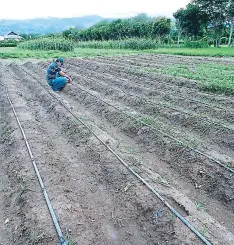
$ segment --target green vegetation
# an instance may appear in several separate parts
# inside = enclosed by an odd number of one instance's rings
[[[50,51],[42,50],[26,50],[16,47],[9,47],[1,48],[0,46],[0,58],[6,59],[9,58],[51,58],[60,56],[67,57],[85,57],[106,56],[110,56],[123,55],[144,53],[165,54],[177,55],[190,56],[227,57],[234,57],[234,48],[223,47],[218,49],[216,48],[191,49],[189,48],[160,48],[152,50],[153,49],[147,50],[141,50],[141,51],[126,49],[105,49],[83,48],[75,48],[74,51],[65,52],[56,50],[48,50]]]
[[[69,231],[67,229],[66,231],[66,237],[68,241],[68,245],[72,245],[75,243],[71,240],[71,236]]]
[[[146,52],[150,53],[167,54],[175,55],[192,56],[199,56],[218,57],[234,57],[234,48],[223,47],[219,48],[210,48],[212,47],[208,48],[195,49],[189,48],[162,48],[155,50],[151,51],[153,50],[145,51]]]
[[[66,52],[69,51],[73,51],[74,49],[74,43],[68,40],[60,38],[38,38],[40,39],[35,39],[23,42],[18,45],[19,48],[33,50],[58,50]]]
[[[187,41],[184,43],[184,47],[187,48],[207,48],[209,47],[207,43],[208,42],[193,41]]]
[[[57,57],[58,51],[67,52],[66,56],[81,56],[87,51],[81,51],[81,54],[77,54],[73,47],[84,48],[94,48],[99,50],[94,55],[100,52],[100,49],[119,49],[138,50],[142,52],[147,52],[186,55],[223,56],[233,56],[234,49],[228,49],[224,48],[215,50],[208,47],[211,46],[220,47],[227,44],[230,48],[233,41],[234,19],[234,3],[230,0],[191,0],[185,8],[177,10],[174,14],[175,22],[165,17],[150,17],[145,14],[140,14],[134,17],[126,19],[119,19],[111,21],[102,21],[86,29],[71,28],[60,33],[48,34],[43,37],[33,34],[27,37],[24,42],[19,43],[18,47],[25,50],[48,51],[52,51]],[[15,53],[4,52],[0,54],[2,58],[13,57],[19,57],[20,50]],[[21,51],[22,57],[34,57],[33,53]],[[46,53],[40,53],[37,57],[48,56]],[[105,55],[111,54],[116,52],[104,51]],[[0,47],[5,44],[0,41]],[[87,55],[92,55],[89,50]],[[219,15],[213,14],[219,12]]]
[[[141,14],[135,17],[127,19],[118,19],[111,22],[106,21],[102,21],[91,27],[83,30],[71,28],[63,32],[62,34],[64,38],[76,41],[101,41],[120,40],[136,38],[145,39],[154,39],[159,45],[164,44],[176,44],[178,45],[186,43],[186,47],[197,48],[205,47],[213,45],[216,47],[220,47],[220,45],[225,44],[231,47],[233,41],[234,19],[234,2],[231,0],[191,0],[186,7],[178,10],[173,14],[175,22],[165,17],[149,17],[145,14]]]
[[[13,58],[35,58],[39,59],[46,58],[54,58],[59,57],[61,56],[65,58],[72,57],[86,57],[105,56],[109,56],[124,55],[140,53],[139,51],[130,50],[110,49],[97,49],[85,48],[87,49],[81,48],[75,48],[74,51],[65,52],[56,50],[48,50],[50,51],[42,50],[25,50],[17,47],[9,48],[11,47],[7,48],[0,48],[0,58],[4,59]]]
[[[0,41],[0,47],[16,47],[17,45],[17,41],[12,40],[10,41]]]
[[[191,68],[191,65],[184,65],[186,64],[179,65],[175,65],[167,67],[161,68],[147,69],[157,73],[166,74],[178,77],[182,77],[195,80],[198,82],[197,85],[200,89],[214,92],[228,94],[226,95],[234,94],[234,73],[233,66],[227,65],[219,65],[212,63],[207,64],[194,64]]]
[[[202,201],[197,203],[196,204],[196,209],[199,211],[205,209],[206,203]]]
[[[81,42],[81,41],[76,44],[77,47],[84,48],[89,48],[108,49],[126,49],[139,50],[143,50],[156,49],[162,47],[167,47],[169,48],[174,46],[172,45],[162,44],[160,45],[157,41],[157,40],[152,39],[134,38],[131,38],[127,39],[119,40],[99,41],[91,41]],[[176,46],[175,44],[174,47]]]

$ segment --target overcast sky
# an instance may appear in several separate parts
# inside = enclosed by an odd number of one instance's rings
[[[78,17],[88,15],[99,15],[103,17],[127,17],[134,16],[139,13],[146,13],[151,16],[165,15],[166,16],[171,17],[173,12],[177,10],[182,7],[184,7],[188,4],[189,0],[85,0],[81,1],[77,0],[56,0],[1,0],[1,4],[0,19],[26,19],[44,17]]]

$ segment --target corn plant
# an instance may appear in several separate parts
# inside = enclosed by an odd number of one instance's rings
[[[38,38],[40,39],[36,39],[23,42],[18,45],[19,48],[33,50],[58,50],[66,52],[68,51],[72,51],[74,50],[74,46],[73,42],[70,41],[62,38]]]
[[[168,45],[164,44],[162,45],[157,42],[157,40],[152,39],[134,38],[131,38],[127,39],[116,40],[102,41],[81,41],[77,42],[76,47],[83,48],[88,48],[107,49],[124,49],[141,50],[154,49],[168,47],[172,47],[172,45]]]

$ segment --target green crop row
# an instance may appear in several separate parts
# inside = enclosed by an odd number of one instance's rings
[[[157,40],[151,39],[134,38],[130,38],[130,39],[117,40],[101,41],[84,41],[78,42],[76,43],[76,47],[81,48],[86,48],[105,49],[122,49],[141,50],[154,49],[163,48],[167,48],[178,47],[177,45],[173,44],[174,45],[164,44],[160,44]]]
[[[206,64],[198,64],[191,66],[186,64],[172,65],[168,67],[148,69],[149,71],[158,73],[171,75],[175,77],[182,77],[198,81],[197,82],[197,86],[202,90],[225,94],[228,95],[234,95],[234,73],[232,65],[224,65],[212,63]]]
[[[68,40],[62,39],[63,38],[57,39],[59,38],[54,39],[50,38],[39,38],[41,39],[37,39],[26,41],[23,42],[18,45],[19,48],[33,50],[58,50],[66,52],[69,51],[73,51],[74,49],[74,43]]]
[[[0,41],[0,47],[16,47],[17,46],[17,42],[15,41]]]

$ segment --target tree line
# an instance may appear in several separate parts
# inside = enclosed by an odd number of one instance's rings
[[[175,42],[178,44],[184,40],[191,41],[203,41],[218,47],[223,43],[231,46],[233,41],[234,17],[234,0],[191,0],[189,4],[184,8],[180,8],[173,14],[174,20],[164,17],[160,17],[154,18],[150,17],[145,14],[141,14],[135,17],[127,19],[118,19],[110,22],[106,21],[102,21],[92,27],[82,30],[71,28],[63,32],[62,34],[65,38],[80,41],[89,41],[93,40],[100,41],[117,40],[129,38],[151,38],[155,39],[160,43],[168,43]]]

